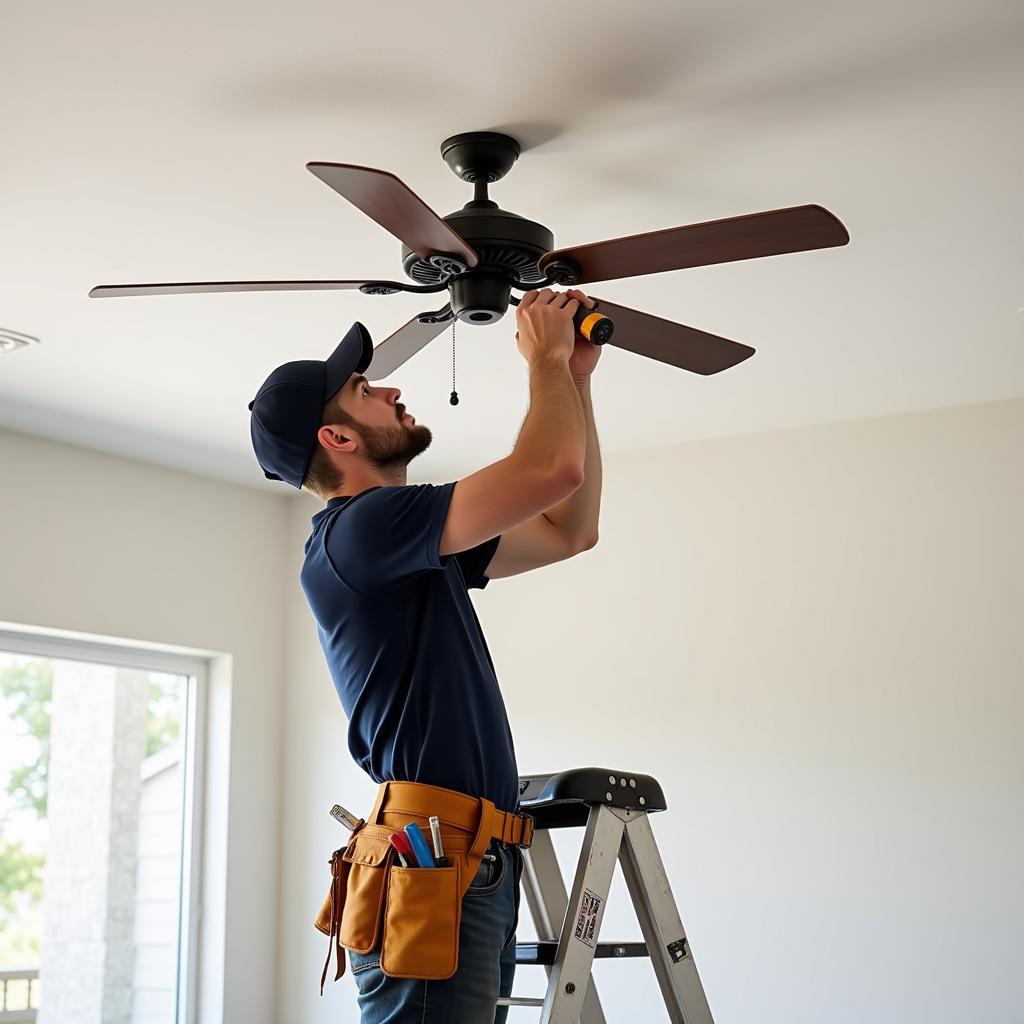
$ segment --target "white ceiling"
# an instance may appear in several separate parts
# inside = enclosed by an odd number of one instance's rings
[[[0,426],[285,491],[264,481],[249,448],[247,404],[270,369],[288,359],[323,357],[356,318],[378,342],[437,297],[326,292],[87,299],[96,283],[223,279],[393,278],[401,275],[399,243],[303,168],[312,159],[390,169],[443,216],[473,197],[440,159],[438,144],[456,131],[503,130],[521,139],[524,154],[491,194],[503,207],[550,226],[558,247],[803,203],[819,203],[835,213],[851,232],[849,246],[589,286],[593,294],[752,344],[754,358],[707,379],[608,347],[593,382],[601,446],[610,451],[1024,395],[1023,6],[1016,0],[872,2],[825,0],[474,4],[78,3],[2,5],[0,326],[39,336],[43,343],[0,359]],[[435,432],[434,446],[411,467],[410,480],[455,478],[509,453],[528,405],[527,380],[511,312],[498,325],[456,329],[458,406],[451,408],[451,331],[444,333],[393,377],[409,409]]]

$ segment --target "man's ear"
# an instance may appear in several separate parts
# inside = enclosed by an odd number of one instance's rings
[[[355,451],[358,446],[358,440],[350,433],[345,433],[340,426],[328,424],[320,427],[317,434],[318,440],[324,447],[333,452],[341,452],[350,453]]]

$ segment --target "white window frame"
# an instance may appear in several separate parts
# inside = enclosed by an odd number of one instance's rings
[[[201,933],[204,800],[207,714],[212,653],[159,645],[150,645],[57,630],[10,628],[12,624],[0,623],[0,651],[25,656],[87,662],[180,675],[187,678],[185,707],[182,791],[183,804],[181,858],[179,879],[178,970],[174,1019],[177,1024],[197,1024],[199,996],[199,949]],[[187,909],[189,927],[180,919]]]

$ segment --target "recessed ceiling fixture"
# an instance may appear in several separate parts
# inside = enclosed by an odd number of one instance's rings
[[[40,342],[38,338],[0,326],[0,354],[11,352]]]

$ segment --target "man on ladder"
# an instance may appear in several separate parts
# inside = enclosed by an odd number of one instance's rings
[[[253,450],[268,477],[311,491],[327,503],[313,518],[301,579],[340,700],[349,719],[348,744],[356,763],[381,785],[372,813],[356,823],[350,843],[332,858],[332,881],[321,927],[337,945],[340,977],[348,949],[364,1024],[412,1024],[427,1019],[453,1024],[504,1022],[514,972],[522,853],[533,837],[533,820],[520,814],[518,773],[512,737],[495,671],[467,590],[574,556],[597,543],[601,466],[590,396],[590,379],[602,349],[574,332],[573,313],[594,303],[580,291],[558,293],[548,288],[525,293],[516,311],[518,347],[529,367],[530,407],[512,454],[463,479],[438,486],[406,484],[407,464],[430,445],[431,432],[404,410],[398,388],[372,386],[363,374],[372,359],[372,341],[358,322],[326,360],[288,362],[270,374],[251,405]],[[397,858],[395,838],[406,822],[424,824],[438,816],[448,862],[430,872]],[[444,931],[453,917],[459,922],[450,936]]]

